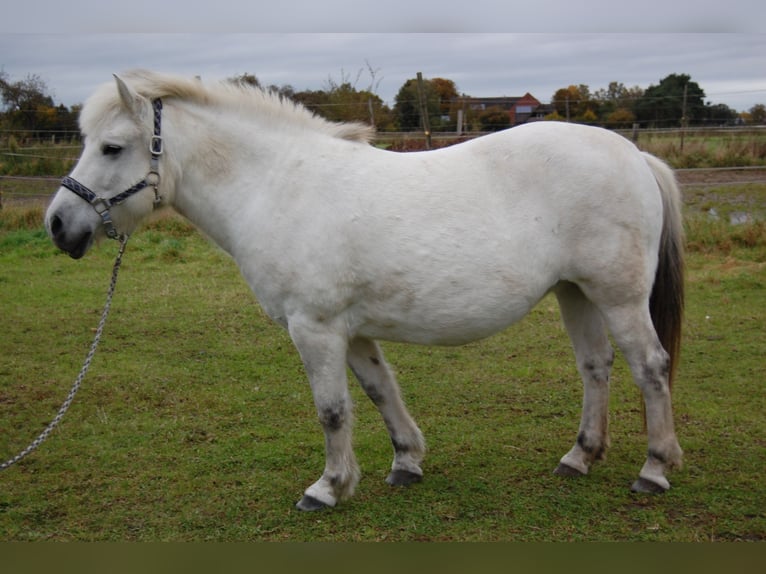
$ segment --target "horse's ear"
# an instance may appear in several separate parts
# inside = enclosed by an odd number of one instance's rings
[[[139,116],[141,114],[143,99],[140,95],[130,88],[120,77],[115,74],[114,76],[117,86],[121,101],[128,111],[135,116]]]

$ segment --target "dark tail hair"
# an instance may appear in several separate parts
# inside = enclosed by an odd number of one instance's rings
[[[661,344],[670,356],[669,383],[671,388],[679,361],[684,307],[684,234],[682,216],[682,200],[679,188],[674,174],[670,167],[654,156],[644,153],[645,159],[652,170],[661,191],[663,204],[663,226],[659,251],[659,260],[650,300],[650,312],[653,323]]]

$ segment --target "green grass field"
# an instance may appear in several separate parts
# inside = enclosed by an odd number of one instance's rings
[[[524,321],[487,340],[455,349],[383,344],[398,375],[406,402],[429,444],[424,483],[396,490],[383,483],[393,454],[379,414],[354,383],[356,451],[363,475],[355,497],[330,511],[305,515],[292,507],[307,486],[320,475],[324,462],[323,439],[299,359],[286,333],[266,319],[230,260],[177,218],[159,220],[131,238],[103,342],[78,397],[57,431],[32,456],[0,474],[0,540],[353,541],[722,541],[766,539],[766,406],[764,354],[766,347],[766,227],[761,220],[737,227],[705,217],[706,210],[729,193],[723,189],[689,195],[688,303],[683,354],[674,396],[677,431],[686,455],[684,468],[671,474],[672,489],[661,497],[629,492],[646,450],[638,393],[620,357],[614,368],[610,416],[612,446],[607,459],[581,480],[562,479],[551,472],[576,437],[582,389],[554,298],[546,298]],[[99,318],[117,245],[108,241],[77,263],[55,250],[40,226],[40,209],[6,208],[0,212],[0,453],[4,461],[26,446],[54,416],[79,370]],[[758,210],[766,207],[762,185],[749,191]]]

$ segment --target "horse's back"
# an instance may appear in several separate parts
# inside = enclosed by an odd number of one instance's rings
[[[453,261],[462,254],[469,258],[504,260],[523,269],[534,269],[538,260],[560,269],[575,260],[589,259],[594,253],[602,254],[604,245],[622,240],[646,251],[655,251],[662,224],[662,198],[653,172],[642,153],[630,142],[618,134],[599,128],[554,122],[539,122],[521,126],[433,152],[423,152],[406,159],[405,169],[392,169],[398,182],[379,195],[378,213],[368,216],[374,221],[381,212],[390,216],[389,223],[402,234],[424,244],[436,254],[440,245],[443,258]]]
[[[642,154],[632,143],[618,134],[601,128],[556,122],[535,122],[481,137],[453,146],[434,151],[411,154],[387,154],[402,156],[390,162],[394,169],[381,172],[384,177],[401,175],[403,193],[395,199],[404,203],[430,200],[435,197],[446,204],[461,208],[501,210],[500,215],[515,216],[521,209],[546,205],[557,211],[586,208],[596,217],[611,217],[610,208],[617,203],[637,214],[653,207],[659,200],[658,190],[651,171]],[[624,210],[613,213],[618,217]]]

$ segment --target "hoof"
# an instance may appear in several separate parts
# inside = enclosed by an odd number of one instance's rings
[[[387,483],[392,486],[407,486],[411,484],[422,482],[422,475],[406,470],[395,470],[390,473],[386,479]]]
[[[633,483],[631,487],[631,491],[639,493],[654,494],[661,494],[666,492],[666,488],[656,483],[644,478],[640,477]]]
[[[310,512],[322,510],[330,507],[330,506],[315,498],[307,495],[304,495],[300,501],[296,504],[296,508],[302,511]]]
[[[570,466],[560,462],[553,473],[559,476],[575,478],[585,476],[585,474],[578,470]]]

